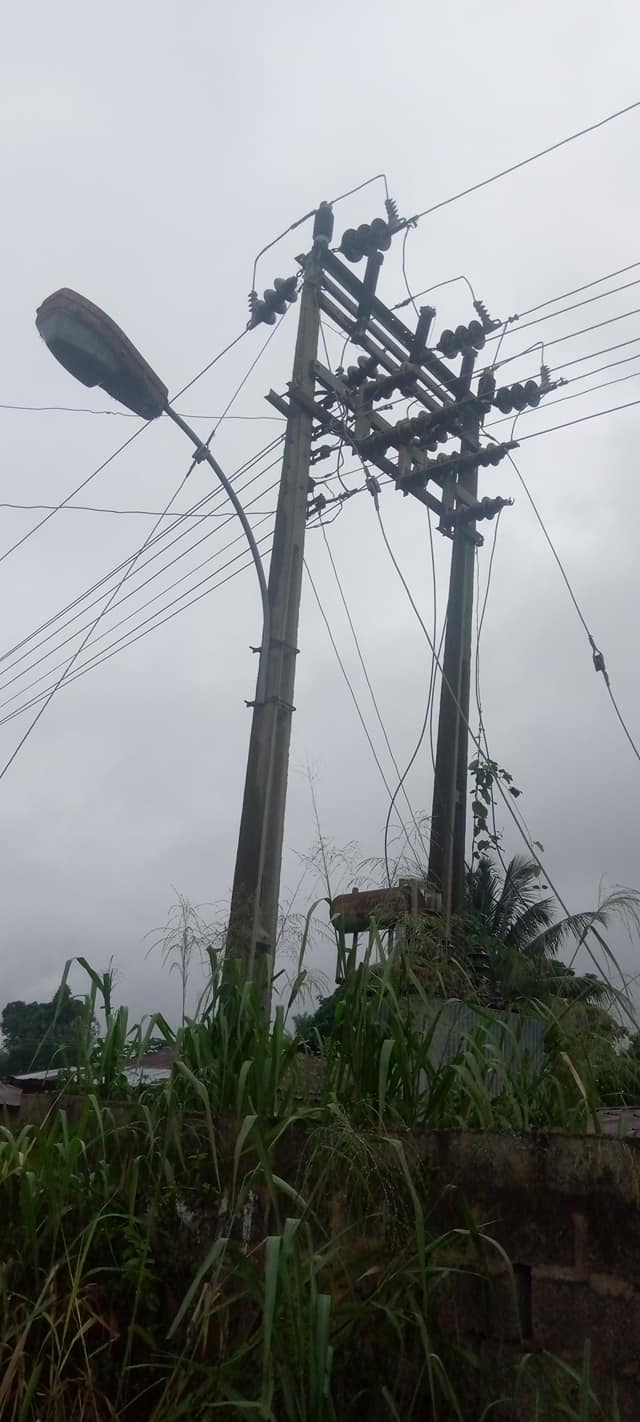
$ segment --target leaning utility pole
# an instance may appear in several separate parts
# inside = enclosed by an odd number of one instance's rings
[[[475,550],[477,543],[475,519],[456,523],[454,530],[442,671],[442,679],[432,806],[428,879],[442,897],[442,912],[448,937],[452,917],[460,912],[464,898],[468,747]],[[470,448],[477,448],[481,424],[477,409],[471,406],[463,421],[463,437]],[[478,493],[478,465],[472,464],[459,474],[460,484],[475,501]],[[461,389],[470,390],[476,353],[472,352],[463,357],[460,381]]]
[[[270,637],[261,650],[257,684],[264,692],[254,704],[227,938],[227,958],[240,958],[250,979],[259,974],[268,1016],[278,920],[278,908],[297,649],[297,640],[308,498],[313,418],[303,400],[313,400],[320,321],[319,295],[323,262],[332,233],[333,219],[327,204],[321,204],[315,218],[312,251],[302,261],[303,279],[280,485],[269,574]],[[261,319],[255,303],[256,323]]]

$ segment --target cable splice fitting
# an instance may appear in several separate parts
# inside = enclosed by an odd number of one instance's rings
[[[608,688],[610,684],[605,661],[604,654],[597,647],[591,634],[589,634],[589,640],[592,650],[592,658],[595,671],[602,674]]]
[[[376,509],[377,511],[379,507],[379,495],[381,490],[381,486],[376,478],[368,472],[366,472],[365,479],[366,487],[373,498]]]

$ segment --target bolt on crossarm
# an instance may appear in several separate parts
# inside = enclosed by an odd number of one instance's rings
[[[291,408],[288,418],[268,584],[271,635],[261,650],[258,684],[254,705],[226,946],[226,961],[240,960],[249,979],[260,978],[265,1016],[270,1014],[271,988],[278,921],[278,910],[292,718],[313,421],[303,401],[313,399],[315,384],[313,364],[316,359],[320,326],[319,296],[323,261],[332,233],[331,209],[322,203],[315,216],[313,249],[304,260],[299,319],[290,392]]]

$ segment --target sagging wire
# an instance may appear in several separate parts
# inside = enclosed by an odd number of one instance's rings
[[[491,758],[484,720],[481,694],[480,671],[480,642],[487,608],[502,510],[499,510],[495,523],[486,584],[481,612],[480,609],[480,574],[479,551],[476,546],[475,553],[476,577],[477,583],[476,614],[475,683],[475,694],[478,717],[478,740],[483,743],[487,761],[491,762]],[[501,848],[497,825],[495,794],[492,778],[490,785],[490,794],[493,836],[493,845],[500,861],[504,873],[507,874],[507,865]],[[477,775],[476,777],[476,797],[477,795]]]
[[[257,271],[258,264],[262,257],[289,234],[316,216],[318,208],[314,207],[285,228],[280,234],[265,245],[257,254],[254,260],[252,273],[251,290],[255,292]],[[383,172],[371,177],[347,191],[331,199],[327,205],[331,207],[351,196],[356,194],[374,182],[382,181],[384,185],[386,201],[390,201],[387,177]]]
[[[335,655],[375,762],[387,794],[391,796],[391,790],[371,736],[347,671],[341,656],[330,624],[308,564],[305,558],[304,567],[308,578]],[[409,835],[400,815],[398,815],[407,843],[411,843]]]
[[[480,756],[486,758],[483,746],[475,734],[454,690],[445,674],[440,658],[396,557],[389,542],[381,515],[378,498],[372,490],[379,525],[385,546],[410,603],[439,667],[442,679],[458,711],[459,716]],[[506,793],[499,778],[496,782],[499,793],[511,817],[533,860],[539,867],[556,899],[567,917],[571,917],[569,910],[562,896],[556,887],[542,859],[536,843],[531,837],[520,816],[515,809],[510,796]],[[583,946],[596,968],[601,967],[585,937],[577,947]],[[610,950],[592,922],[589,929],[611,957]],[[614,957],[613,961],[619,973],[624,987],[626,988],[626,980]]]
[[[329,558],[342,603],[353,638],[357,654],[378,722],[391,760],[402,787],[403,795],[417,835],[425,855],[428,853],[418,821],[407,793],[380,709],[378,702],[368,671],[341,580],[327,535],[324,521],[320,516],[320,525]],[[385,838],[385,862],[388,863]]]
[[[468,277],[463,274],[442,280],[416,293],[410,293],[403,262],[403,276],[409,292],[409,297],[391,307],[392,312],[405,308],[411,301],[414,305],[414,310],[418,313],[415,303],[419,298],[443,287],[461,281],[467,284],[474,306],[477,298],[473,287]],[[518,318],[509,317],[509,322]],[[406,233],[411,229],[407,228]]]
[[[507,457],[510,461],[525,493],[558,568],[574,608],[588,640],[591,652],[594,670],[602,676],[617,718],[636,759],[640,762],[640,750],[626,723],[615,698],[603,653],[596,643],[562,561],[526,481],[511,453],[507,451]],[[496,442],[493,436],[487,436]]]

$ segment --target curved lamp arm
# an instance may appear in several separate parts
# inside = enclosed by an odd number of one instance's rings
[[[259,667],[256,691],[256,702],[264,700],[266,671],[266,655],[271,641],[271,613],[267,583],[262,559],[248,517],[232,485],[206,444],[203,444],[198,435],[188,424],[167,402],[165,412],[188,437],[196,448],[195,458],[197,462],[206,461],[212,468],[231,503],[240,521],[251,551],[260,587],[263,616],[263,624]]]

